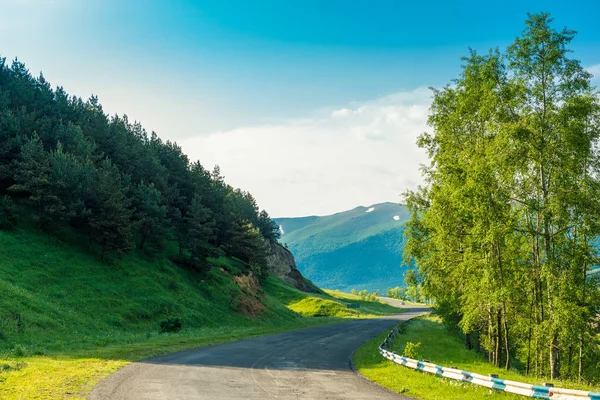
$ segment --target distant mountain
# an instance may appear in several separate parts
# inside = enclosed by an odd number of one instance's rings
[[[279,224],[282,232],[280,242],[287,244],[294,256],[299,270],[309,279],[321,287],[346,291],[365,289],[372,291],[379,289],[384,293],[387,288],[402,285],[404,268],[402,264],[403,234],[404,223],[409,219],[409,213],[405,206],[392,203],[383,203],[365,207],[361,207],[327,216],[316,216],[293,218],[275,218],[274,221]]]

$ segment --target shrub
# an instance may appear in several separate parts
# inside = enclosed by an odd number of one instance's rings
[[[365,300],[373,302],[377,302],[377,294],[375,293],[371,293],[367,295],[366,294]]]
[[[416,343],[416,344],[411,342],[407,342],[404,348],[403,353],[402,355],[409,358],[415,359],[419,359],[419,355],[418,350],[421,345],[421,342]]]
[[[18,344],[14,346],[13,352],[13,356],[18,358],[20,357],[24,357],[26,354],[25,348],[22,346]]]
[[[180,319],[178,318],[168,318],[168,319],[161,321],[160,322],[160,332],[163,333],[173,333],[178,332],[180,331],[182,327],[182,323]]]
[[[398,324],[397,329],[398,334],[405,334],[407,330],[408,326],[408,321],[403,321]]]

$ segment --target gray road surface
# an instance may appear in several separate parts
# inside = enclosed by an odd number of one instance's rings
[[[155,399],[233,400],[240,399],[337,399],[341,400],[374,399],[409,399],[369,382],[352,371],[350,361],[351,354],[366,341],[385,330],[390,329],[400,320],[406,320],[421,314],[428,309],[414,309],[402,314],[375,319],[355,321],[329,326],[304,329],[287,333],[253,338],[231,343],[211,346],[171,354],[130,364],[104,380],[95,387],[90,399],[94,400]]]

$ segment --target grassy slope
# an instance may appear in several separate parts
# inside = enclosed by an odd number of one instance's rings
[[[131,255],[112,265],[103,264],[86,251],[32,229],[20,229],[14,232],[0,232],[0,399],[33,398],[83,398],[99,380],[131,361],[182,349],[233,340],[245,337],[337,322],[339,318],[307,318],[293,311],[293,304],[308,296],[275,278],[270,278],[263,293],[255,293],[235,282],[233,276],[237,268],[236,261],[224,258],[214,260],[215,267],[205,277],[179,268],[164,259],[153,261]],[[158,334],[158,321],[168,317],[180,317],[185,328],[177,334]],[[337,304],[324,315],[341,316],[341,304],[325,293],[310,297]],[[240,311],[240,305],[256,304],[258,299],[266,308],[249,316]]]
[[[394,313],[402,312],[403,310],[378,302],[372,302],[360,300],[361,297],[337,291],[326,291],[316,294],[308,294],[291,287],[275,277],[270,277],[264,286],[266,291],[270,294],[275,297],[292,310],[307,317],[320,317],[325,316],[347,318],[365,318],[379,316]],[[358,304],[360,308],[348,308],[346,304]]]
[[[358,371],[370,379],[384,386],[407,395],[425,400],[450,399],[458,399],[505,398],[523,398],[519,396],[494,391],[474,385],[439,377],[397,365],[383,358],[376,350],[387,334],[383,333],[374,339],[368,342],[355,353],[353,360]],[[406,333],[398,336],[392,347],[392,351],[401,354],[407,342],[421,342],[419,353],[420,359],[427,359],[436,364],[450,367],[455,366],[461,369],[486,375],[492,373],[496,373],[503,379],[525,382],[541,385],[542,381],[532,377],[526,377],[513,371],[507,371],[495,367],[489,363],[479,354],[474,351],[466,350],[461,340],[449,333],[439,319],[435,317],[427,316],[413,320],[409,325]],[[577,385],[571,382],[555,382],[555,386],[593,390],[594,388]]]

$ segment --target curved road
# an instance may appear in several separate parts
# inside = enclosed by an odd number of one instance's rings
[[[300,330],[281,334],[265,336],[175,353],[130,364],[104,380],[95,387],[90,398],[95,400],[154,399],[234,400],[239,399],[344,399],[409,399],[369,382],[352,371],[350,362],[351,354],[366,341],[387,329],[391,329],[398,321],[413,318],[429,309],[412,309],[407,312],[397,315]]]

